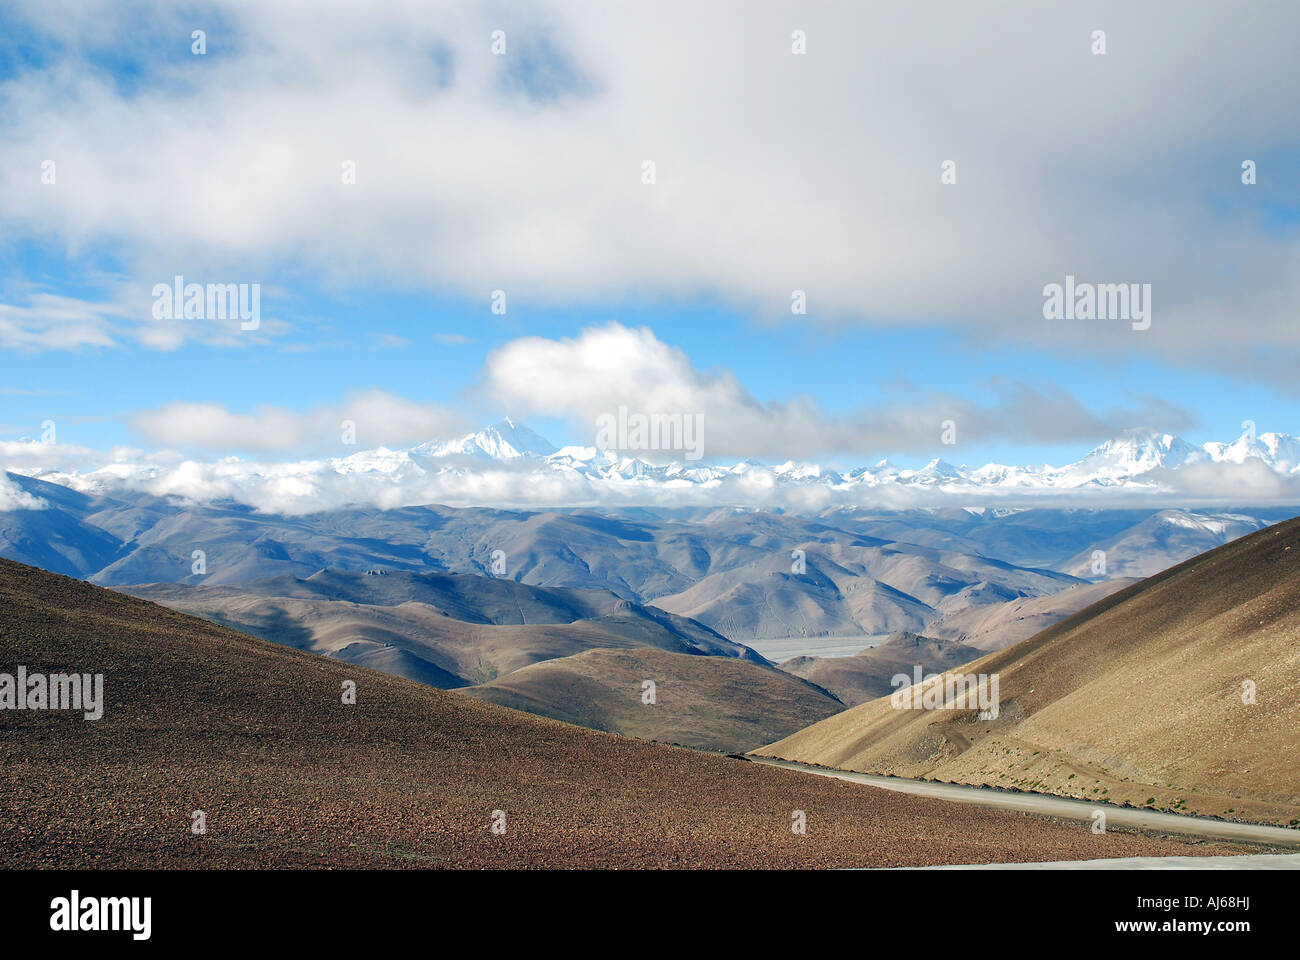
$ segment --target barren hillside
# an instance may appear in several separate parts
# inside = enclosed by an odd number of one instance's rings
[[[1223,546],[1116,593],[1023,642],[970,663],[962,671],[999,676],[1001,707],[997,721],[981,721],[973,710],[896,710],[887,698],[866,703],[761,749],[758,753],[849,769],[1011,787],[1280,824],[1300,823],[1300,520],[1289,520]],[[1242,702],[1252,689],[1255,703]]]

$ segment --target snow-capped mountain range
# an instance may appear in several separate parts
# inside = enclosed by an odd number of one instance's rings
[[[1246,434],[1229,443],[1191,444],[1174,435],[1137,429],[1102,444],[1077,461],[1060,467],[1004,465],[958,466],[938,457],[919,469],[900,468],[886,461],[842,471],[811,463],[657,464],[629,453],[573,445],[558,449],[527,426],[509,419],[451,441],[432,441],[401,449],[377,448],[338,458],[270,464],[231,458],[208,462],[155,456],[134,459],[117,454],[108,461],[74,469],[6,463],[6,469],[88,492],[107,493],[122,488],[199,500],[229,499],[279,511],[300,512],[354,503],[393,507],[435,502],[462,505],[726,504],[817,509],[835,505],[908,506],[946,500],[967,504],[1101,498],[1116,504],[1119,494],[1152,504],[1162,496],[1187,502],[1300,502],[1300,439],[1282,433]]]
[[[388,473],[404,469],[448,469],[438,461],[455,456],[498,462],[532,460],[561,472],[575,472],[592,479],[706,483],[749,472],[769,473],[780,482],[843,486],[919,485],[981,488],[1151,485],[1151,474],[1201,463],[1244,464],[1253,460],[1283,476],[1300,475],[1300,439],[1280,433],[1245,434],[1231,443],[1210,442],[1198,447],[1172,434],[1136,430],[1103,443],[1078,461],[1059,468],[1048,466],[1015,466],[991,463],[979,467],[957,466],[937,457],[919,469],[901,469],[883,459],[870,466],[840,472],[815,463],[790,461],[772,466],[745,461],[725,466],[655,465],[632,454],[573,445],[559,449],[525,425],[507,420],[449,442],[428,442],[402,451],[382,448],[334,461],[342,473],[373,471]]]

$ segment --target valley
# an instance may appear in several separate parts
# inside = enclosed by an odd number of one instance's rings
[[[75,664],[105,674],[105,710],[97,722],[42,709],[5,714],[0,728],[0,857],[6,864],[45,868],[229,869],[234,868],[827,868],[1145,856],[1237,854],[1252,847],[1218,842],[1198,844],[1118,830],[1100,837],[1076,826],[989,810],[971,810],[955,821],[949,804],[580,728],[257,639],[151,603],[0,559],[0,632],[5,656],[40,672]],[[805,833],[790,829],[799,812],[807,818]]]
[[[937,671],[1013,645],[1137,581],[1125,571],[1144,572],[1256,528],[1273,515],[1265,511],[1221,517],[1173,510],[969,510],[952,508],[885,512],[840,507],[815,516],[732,509],[517,510],[429,505],[380,510],[356,506],[304,515],[265,513],[234,502],[198,503],[125,491],[99,495],[12,473],[6,478],[40,507],[0,512],[0,555],[119,589],[269,640],[445,689],[460,689],[554,718],[704,749],[736,753],[775,741],[840,709],[889,692],[889,678],[914,666]],[[510,462],[553,456],[555,448],[514,422],[447,444],[422,446],[411,455],[421,462]],[[755,702],[743,721],[726,694],[737,683],[735,657],[780,673],[753,673],[746,681],[776,697],[770,710]],[[652,651],[691,657],[690,670],[657,676],[645,661],[634,685],[624,667]],[[680,684],[651,721],[635,708],[641,679]],[[1106,556],[1106,577],[1092,576],[1096,552]],[[720,721],[691,730],[707,707]],[[888,643],[903,634],[918,639],[904,649]]]

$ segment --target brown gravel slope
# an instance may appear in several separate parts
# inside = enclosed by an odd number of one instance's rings
[[[1300,825],[1300,518],[1281,523],[1211,551],[1125,589],[1021,643],[968,664],[960,672],[1000,676],[1001,713],[995,722],[980,721],[972,710],[894,710],[887,698],[860,705],[755,752],[850,770],[1008,787],[1281,825]],[[1243,682],[1254,684],[1256,703],[1243,703]]]
[[[56,711],[0,711],[0,862],[7,867],[433,867],[830,867],[1231,852],[1225,845],[1197,845],[1116,832],[1099,837],[1083,827],[972,809],[577,728],[261,641],[155,605],[0,559],[0,671],[85,671],[105,673],[106,712],[99,722]],[[794,809],[806,811],[808,832],[795,836],[789,827]],[[343,681],[357,681],[357,705],[341,704]],[[191,834],[191,814],[205,812],[207,834]],[[494,810],[505,812],[505,835],[490,832]]]
[[[733,658],[696,656],[655,650],[593,650],[528,666],[489,683],[459,690],[464,695],[586,727],[638,738],[720,752],[745,752],[846,709],[844,704],[818,686],[776,669]],[[655,682],[654,705],[642,703],[644,680]]]

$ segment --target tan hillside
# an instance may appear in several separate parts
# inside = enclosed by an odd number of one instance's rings
[[[1300,520],[1290,520],[1213,550],[1119,592],[1023,642],[975,661],[962,671],[999,675],[1001,710],[997,721],[980,721],[973,710],[901,710],[884,699],[863,704],[757,751],[761,754],[855,770],[1042,791],[1137,805],[1284,824],[1300,822],[1300,525]],[[1255,684],[1257,703],[1243,704],[1243,682]]]
[[[926,625],[925,633],[936,638],[957,641],[986,653],[1008,647],[1037,633],[1119,590],[1136,582],[1134,578],[1121,578],[1097,583],[1072,586],[1058,592],[1042,596],[1017,598],[1003,603],[959,608]]]
[[[707,657],[652,650],[599,650],[537,663],[480,686],[463,688],[461,692],[490,702],[592,728],[650,740],[724,752],[744,752],[845,709],[845,705],[815,685],[776,669],[733,658]],[[642,683],[648,679],[654,682],[655,703],[644,703]]]
[[[261,640],[135,598],[0,559],[0,671],[103,673],[105,710],[96,722],[69,711],[0,710],[0,861],[7,867],[846,867],[1240,852],[1241,847],[1181,842],[1120,832],[1099,836],[1078,826],[949,804],[573,727]],[[340,690],[347,679],[357,683],[357,704],[343,705]],[[795,808],[807,814],[806,834],[789,829]],[[206,835],[191,833],[195,810],[206,813]],[[491,833],[494,810],[504,813],[505,834]]]

